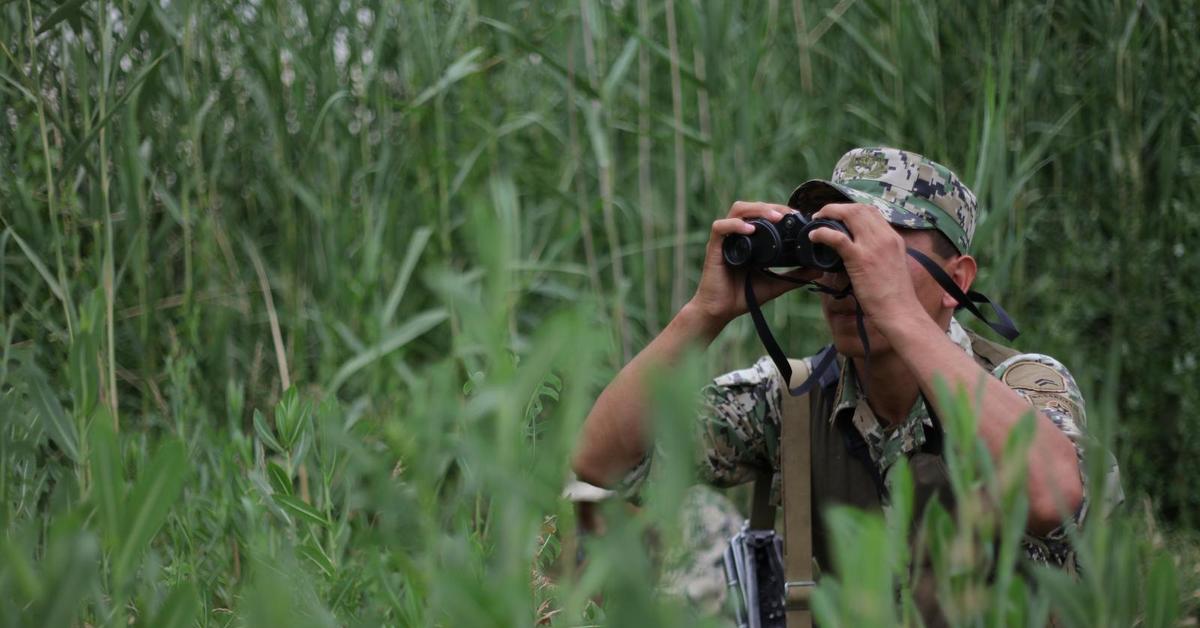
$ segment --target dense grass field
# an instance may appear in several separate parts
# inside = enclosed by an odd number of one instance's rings
[[[582,0],[578,2],[230,0],[0,0],[0,600],[0,625],[337,625],[695,625],[692,609],[654,591],[654,575],[678,548],[677,508],[689,483],[687,427],[700,383],[763,353],[744,320],[658,385],[660,442],[666,455],[641,513],[614,507],[582,573],[573,562],[573,511],[559,497],[577,430],[597,393],[621,365],[661,329],[694,289],[708,225],[736,199],[782,200],[803,179],[827,176],[839,154],[856,145],[901,145],[953,166],[979,194],[985,213],[976,235],[982,287],[1023,325],[1020,347],[1056,355],[1071,368],[1088,398],[1090,429],[1121,461],[1125,509],[1087,527],[1078,541],[1087,568],[1077,582],[1049,572],[1017,579],[1011,524],[948,514],[926,534],[943,548],[995,537],[994,551],[941,553],[937,577],[958,625],[1043,625],[1052,611],[1064,626],[1195,625],[1200,604],[1200,475],[1200,332],[1200,7],[1191,1],[1009,2]],[[900,530],[878,519],[839,511],[841,564],[861,577],[822,585],[820,614],[830,626],[913,622]],[[1024,502],[972,447],[969,407],[957,412],[954,472],[967,498],[1000,500],[1008,521],[1022,521]],[[766,308],[778,335],[796,355],[825,344],[817,303],[798,294]],[[643,552],[649,529],[666,547]]]

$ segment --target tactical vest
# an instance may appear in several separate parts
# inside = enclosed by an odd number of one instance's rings
[[[797,510],[786,503],[797,491],[788,492],[789,467],[788,460],[781,461],[784,490],[783,496],[787,547],[801,547],[799,554],[805,554],[805,542],[796,538],[811,529],[811,552],[822,572],[831,573],[833,567],[825,522],[819,513],[833,505],[846,505],[870,511],[880,511],[883,483],[857,430],[845,420],[830,422],[835,403],[836,379],[830,386],[813,388],[807,395],[811,481],[805,487],[810,497],[807,519],[797,525],[787,520]],[[953,493],[941,450],[940,426],[935,421],[935,435],[927,435],[926,446],[908,455],[914,483],[914,513],[923,513],[927,501],[937,497],[948,509],[953,508]],[[987,340],[967,330],[976,362],[990,374],[1002,361],[1020,352]],[[913,593],[928,626],[945,623],[937,608],[932,589],[924,593],[920,581]],[[785,399],[781,421],[794,426],[804,408],[804,398]],[[759,521],[773,520],[773,510],[764,507],[766,496],[760,487],[756,487],[754,511]],[[788,556],[788,571],[803,571],[810,580],[812,570],[795,566],[810,561]],[[781,457],[795,456],[797,452],[789,450],[789,440],[785,435],[781,448]],[[807,376],[805,368],[793,376],[792,386]],[[796,580],[798,576],[788,573],[789,580]],[[789,613],[789,627],[794,623]]]

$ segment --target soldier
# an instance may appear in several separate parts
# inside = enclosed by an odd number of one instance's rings
[[[977,215],[976,197],[951,170],[920,155],[891,148],[857,148],[838,161],[830,181],[812,180],[797,188],[788,206],[757,202],[734,202],[727,216],[713,222],[699,285],[694,296],[646,348],[624,367],[601,394],[586,420],[572,465],[579,480],[629,493],[646,477],[653,456],[643,379],[650,370],[672,363],[691,345],[708,346],[729,322],[748,311],[742,288],[747,273],[724,264],[721,243],[726,235],[754,233],[747,219],[762,218],[776,223],[791,211],[844,222],[852,237],[830,229],[815,229],[809,239],[833,248],[844,261],[844,272],[791,271],[793,279],[815,281],[834,289],[853,286],[852,299],[821,295],[822,311],[839,358],[840,376],[810,394],[819,395],[811,421],[813,513],[835,502],[878,509],[887,492],[879,480],[900,457],[922,456],[934,462],[923,471],[913,466],[920,492],[948,493],[939,457],[941,400],[933,393],[937,376],[978,403],[978,433],[994,458],[1000,458],[1010,431],[1033,408],[1036,426],[1026,459],[1029,510],[1023,546],[1031,560],[1070,568],[1073,558],[1066,531],[1081,524],[1088,509],[1082,460],[1085,423],[1083,399],[1073,377],[1060,362],[1044,354],[1018,352],[969,333],[952,317],[958,303],[905,250],[910,247],[933,259],[964,293],[976,278],[977,262],[969,253]],[[748,368],[717,377],[704,391],[704,410],[696,423],[700,433],[699,477],[710,484],[727,488],[779,470],[780,406],[787,386],[770,358],[764,357]],[[764,303],[798,286],[760,273],[752,277],[756,294]],[[821,568],[830,568],[823,525],[818,516],[813,529],[814,555]],[[1121,500],[1116,466],[1111,465],[1110,501]],[[866,456],[855,456],[846,450],[850,438],[865,444]],[[869,352],[859,334],[859,307]]]

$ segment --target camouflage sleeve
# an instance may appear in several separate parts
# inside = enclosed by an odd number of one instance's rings
[[[700,415],[698,419],[699,443],[697,466],[700,479],[715,486],[728,487],[753,480],[760,472],[772,470],[779,438],[779,421],[782,396],[782,377],[769,357],[763,356],[751,367],[719,376],[704,388]]]
[[[1070,519],[1043,537],[1032,539],[1039,547],[1033,549],[1044,558],[1060,564],[1066,560],[1070,551],[1068,532],[1082,524],[1090,508],[1090,500],[1096,497],[1089,488],[1084,462],[1084,451],[1088,441],[1086,433],[1086,417],[1082,395],[1072,375],[1060,362],[1046,355],[1025,353],[1013,356],[996,367],[993,374],[1044,414],[1069,438],[1074,446],[1081,480],[1085,490],[1084,498],[1079,508]],[[1115,460],[1110,455],[1101,515],[1105,515],[1124,499],[1120,489],[1119,472]]]
[[[698,431],[696,459],[698,477],[701,481],[720,487],[732,486],[753,480],[760,471],[773,469],[779,437],[779,421],[783,379],[769,357],[763,356],[751,367],[727,373],[716,378],[701,391],[701,403],[696,425]],[[614,489],[627,499],[637,496],[650,472],[654,454],[652,450]]]

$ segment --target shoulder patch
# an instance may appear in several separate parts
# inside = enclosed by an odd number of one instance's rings
[[[1077,420],[1081,420],[1083,413],[1082,409],[1067,396],[1061,394],[1042,392],[1027,394],[1026,399],[1036,408],[1057,410]]]
[[[1060,393],[1067,392],[1066,382],[1062,374],[1047,365],[1034,362],[1020,362],[1013,365],[1006,370],[1001,378],[1003,382],[1011,388],[1048,393]]]

